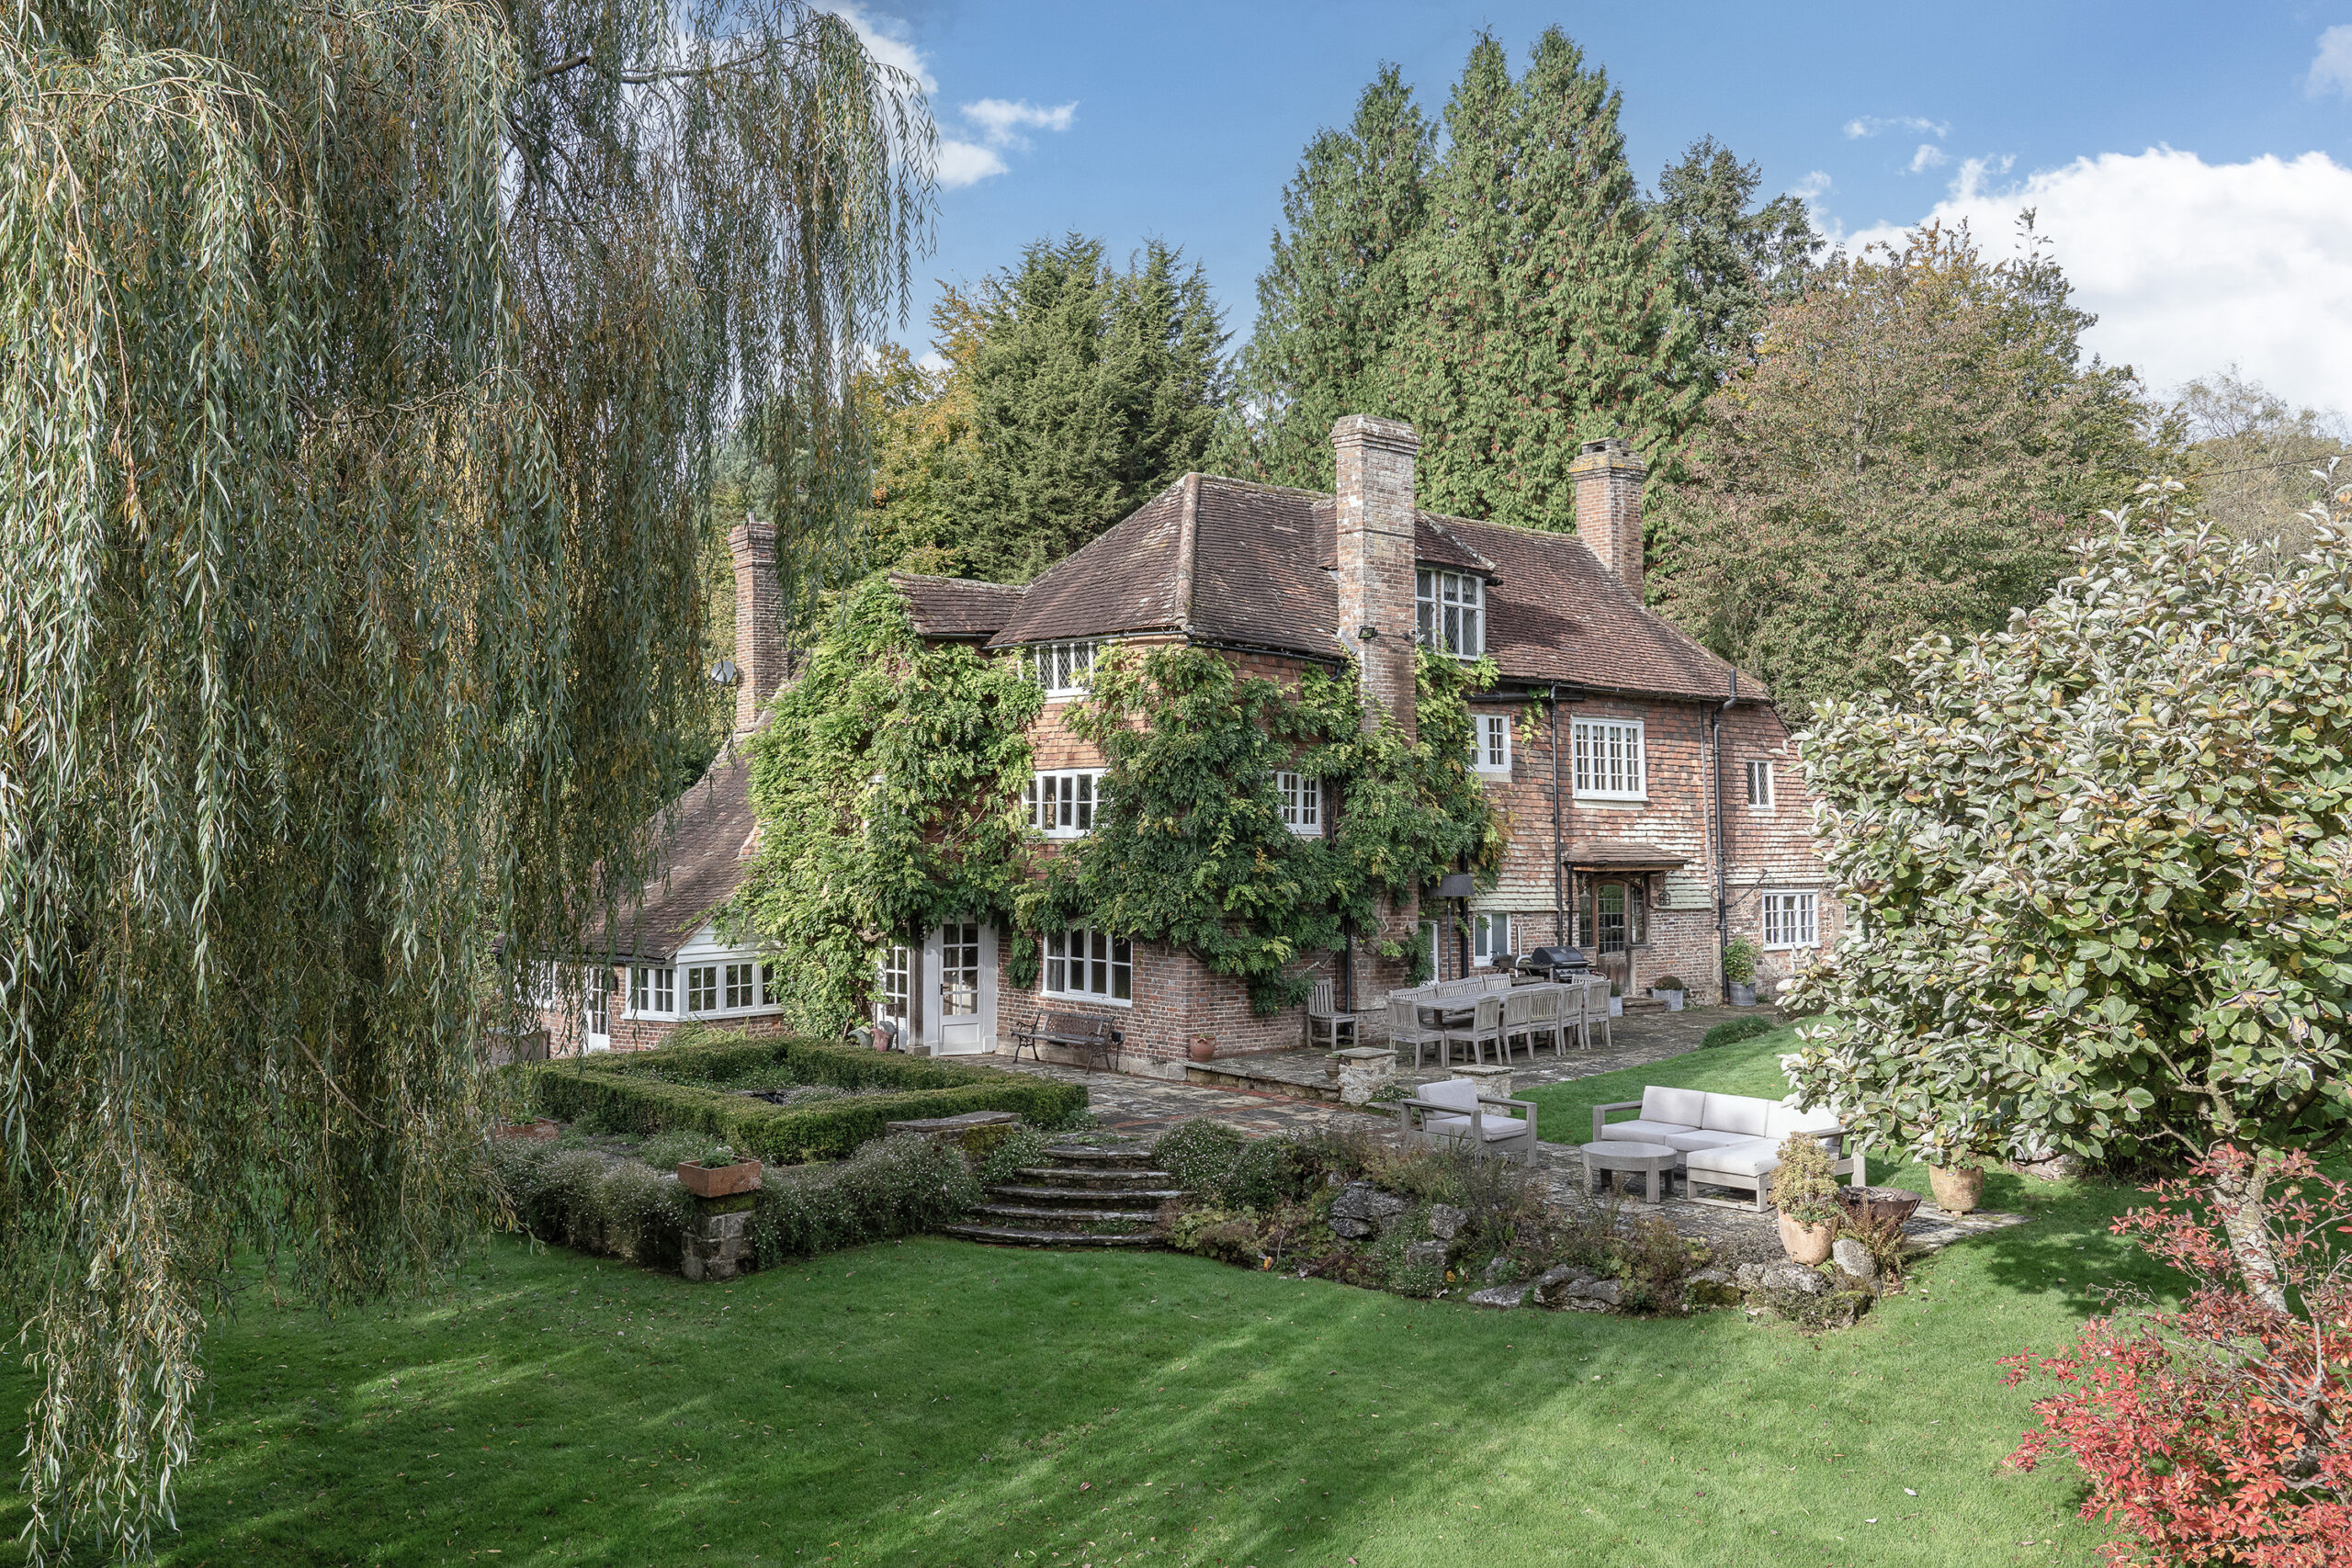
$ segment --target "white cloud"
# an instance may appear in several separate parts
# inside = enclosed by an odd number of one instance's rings
[[[2310,67],[2306,84],[2306,92],[2314,98],[2331,90],[2352,97],[2352,25],[2338,25],[2327,28],[2320,35],[2316,54]]]
[[[2352,170],[2317,151],[2290,160],[2268,154],[2240,164],[2207,164],[2196,154],[2161,146],[2136,155],[2104,153],[2004,185],[2010,161],[1972,159],[1962,164],[1946,197],[1924,217],[1951,224],[1965,219],[1987,251],[2007,249],[2019,209],[2030,208],[2075,289],[2075,302],[2101,318],[2087,341],[2109,361],[2132,364],[2153,388],[2164,390],[2234,361],[2280,396],[2309,406],[2342,408],[2352,362]],[[1902,228],[1883,224],[1835,238],[1852,252],[1873,241],[1900,242]]]
[[[965,118],[978,126],[989,145],[1026,149],[1028,141],[1018,133],[1024,128],[1060,132],[1069,129],[1077,105],[1076,101],[1050,107],[1031,105],[1024,100],[1015,101],[988,98],[960,107]]]
[[[1872,137],[1889,130],[1898,130],[1914,133],[1932,135],[1939,139],[1949,134],[1950,122],[1938,122],[1917,117],[1897,117],[1886,118],[1865,116],[1849,119],[1843,128],[1843,133],[1849,140]]]
[[[1942,150],[1932,143],[1922,143],[1917,146],[1908,166],[1908,172],[1917,174],[1930,168],[1940,166],[1948,162],[1948,156]]]
[[[1008,166],[996,151],[987,147],[942,136],[936,143],[935,178],[943,189],[957,189],[1008,172]]]

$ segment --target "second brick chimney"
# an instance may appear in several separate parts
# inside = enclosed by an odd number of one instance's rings
[[[760,706],[782,685],[784,671],[781,586],[776,570],[774,525],[748,518],[729,534],[729,546],[733,568],[735,605],[735,648],[733,659],[741,674],[736,692],[735,728],[739,733],[751,729]]]
[[[1570,464],[1577,534],[1607,569],[1640,600],[1644,593],[1642,491],[1647,469],[1627,441],[1613,437],[1584,442],[1579,456]]]
[[[1339,637],[1358,661],[1368,728],[1383,710],[1394,716],[1408,739],[1416,735],[1414,673],[1416,538],[1414,470],[1419,438],[1405,422],[1352,414],[1338,421],[1331,433],[1337,461],[1335,555]]]

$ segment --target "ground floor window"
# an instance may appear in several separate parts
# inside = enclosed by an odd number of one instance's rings
[[[1088,928],[1072,928],[1046,931],[1045,938],[1044,990],[1049,995],[1123,1001],[1132,1000],[1133,988],[1131,943],[1127,939]]]
[[[634,966],[630,971],[629,1007],[632,1015],[670,1015],[675,1012],[675,969],[671,967]]]
[[[1511,944],[1511,915],[1506,912],[1478,912],[1471,917],[1471,947],[1473,966],[1490,966],[1499,958],[1510,956],[1516,951]]]
[[[1811,892],[1773,892],[1761,895],[1763,946],[1768,949],[1787,949],[1815,946],[1817,942],[1817,894]]]
[[[690,966],[686,972],[686,1010],[689,1014],[714,1011],[718,1009],[718,965]]]
[[[972,1017],[978,1013],[981,974],[981,940],[979,925],[969,922],[950,923],[941,928],[940,987],[940,1015],[943,1020]]]
[[[909,1023],[914,964],[914,951],[910,945],[894,943],[887,949],[880,967],[878,1011],[883,1019],[894,1021],[903,1027]]]

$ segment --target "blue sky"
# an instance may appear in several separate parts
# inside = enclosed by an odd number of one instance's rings
[[[1075,229],[1124,252],[1157,234],[1204,264],[1238,344],[1248,333],[1282,187],[1316,128],[1343,122],[1381,61],[1395,61],[1435,114],[1482,27],[1500,37],[1518,64],[1544,26],[1560,25],[1621,89],[1631,157],[1645,186],[1691,140],[1710,132],[1763,168],[1767,189],[1805,193],[1826,231],[1856,244],[1933,215],[1967,218],[2002,247],[2018,207],[2033,202],[2085,304],[2103,315],[2093,345],[2164,389],[2230,361],[2303,402],[2352,409],[2352,0],[2332,6],[1566,6],[1195,0],[1180,6],[973,3],[969,0],[870,0],[843,9],[878,51],[924,76],[945,144],[938,242],[905,341],[923,348],[931,278],[973,279],[1011,261],[1026,241]]]

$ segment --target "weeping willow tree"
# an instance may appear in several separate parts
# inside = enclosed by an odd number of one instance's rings
[[[847,379],[905,289],[931,216],[932,129],[916,85],[870,60],[844,24],[783,0],[674,8],[660,0],[216,0],[210,5],[20,2],[0,28],[0,293],[10,349],[0,389],[0,1213],[9,1303],[42,1376],[26,1445],[36,1560],[95,1540],[122,1557],[148,1551],[188,1451],[203,1329],[233,1258],[250,1256],[311,1300],[345,1303],[418,1278],[489,1219],[476,1170],[488,1106],[474,1044],[515,995],[515,969],[635,889],[663,775],[698,722],[696,548],[716,442],[731,435],[771,464],[788,586],[805,592],[853,554],[866,454]]]

